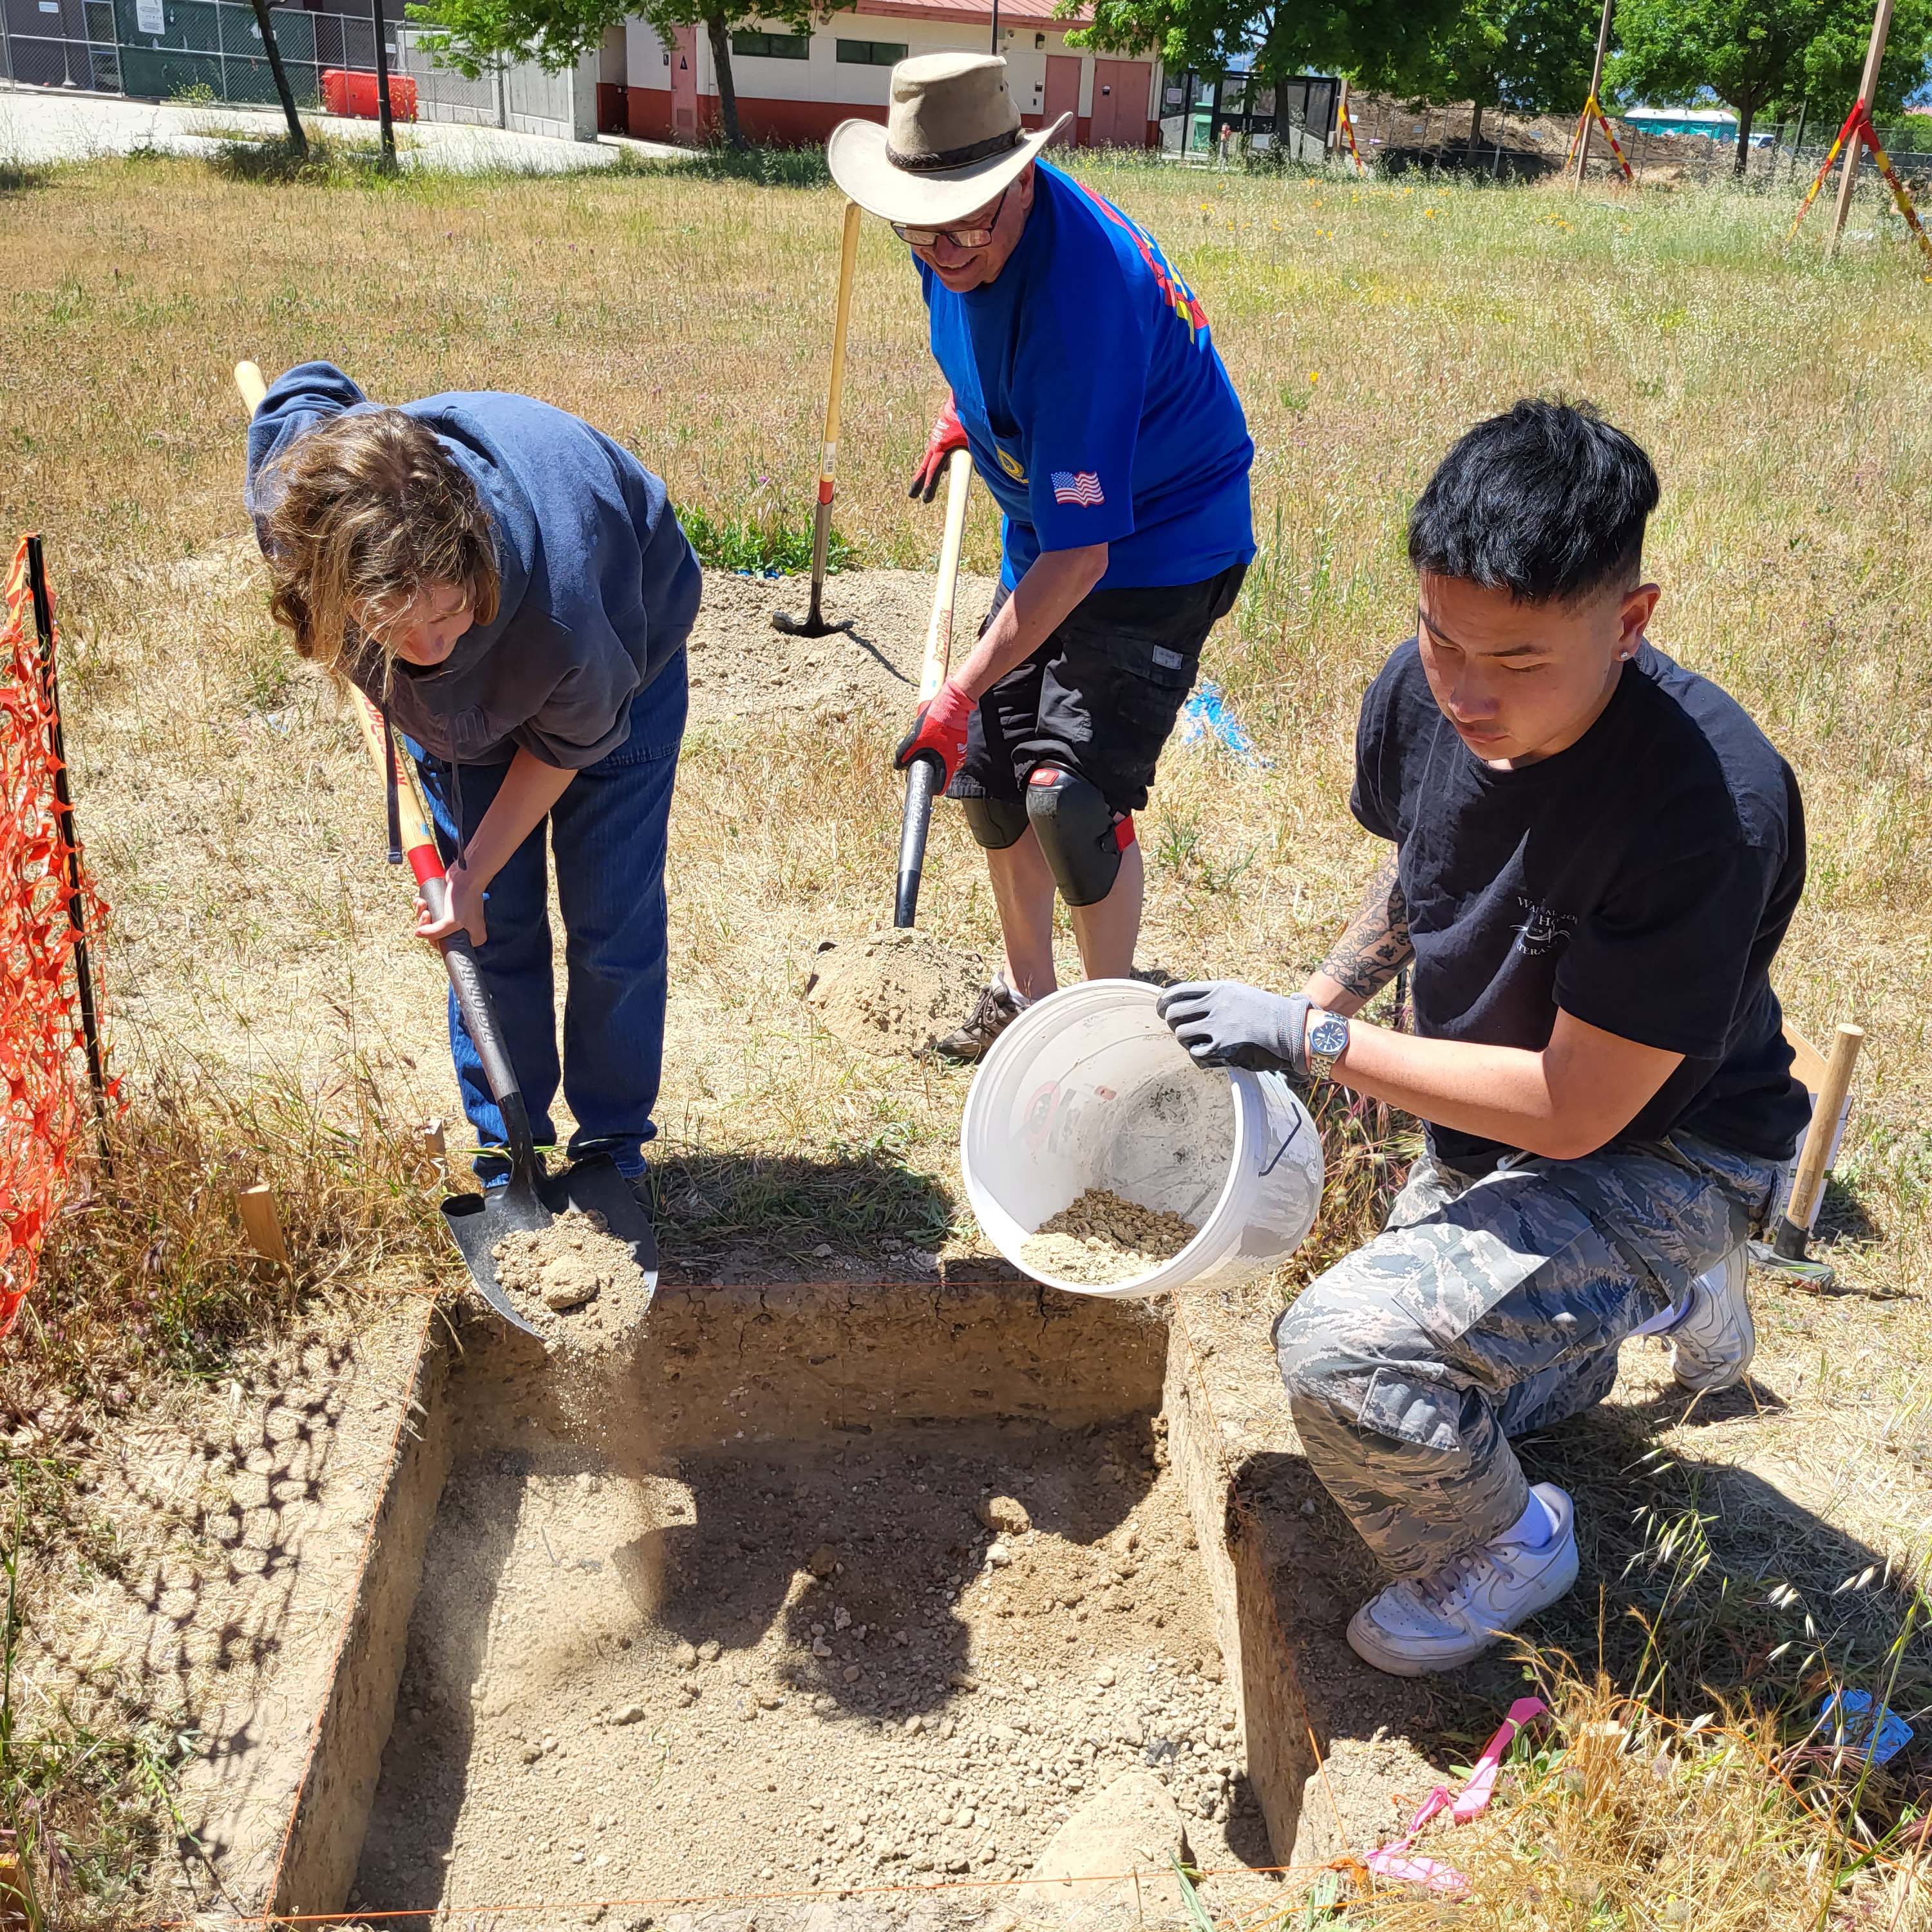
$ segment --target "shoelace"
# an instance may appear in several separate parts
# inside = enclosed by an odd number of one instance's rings
[[[1493,1571],[1495,1565],[1485,1551],[1464,1552],[1427,1576],[1416,1580],[1411,1586],[1425,1606],[1439,1615],[1448,1616],[1459,1596],[1466,1596],[1485,1570]]]

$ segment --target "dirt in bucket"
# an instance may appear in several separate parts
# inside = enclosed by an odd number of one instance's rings
[[[1049,1218],[1020,1245],[1018,1258],[1021,1266],[1036,1276],[1084,1286],[1111,1286],[1146,1274],[1180,1252],[1198,1234],[1198,1228],[1177,1214],[1149,1209],[1105,1189],[1089,1187],[1069,1206]]]
[[[516,1306],[550,1341],[570,1340],[594,1347],[599,1336],[627,1334],[650,1306],[650,1285],[628,1243],[609,1233],[602,1215],[572,1207],[540,1231],[516,1231],[505,1235],[492,1250],[500,1283]]]
[[[801,994],[828,1030],[849,1045],[879,1055],[919,1054],[964,1022],[987,981],[985,963],[979,956],[949,947],[914,929],[887,928],[851,940],[824,941]]]

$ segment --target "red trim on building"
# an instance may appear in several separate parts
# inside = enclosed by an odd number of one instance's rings
[[[650,88],[634,84],[626,88],[627,133],[634,139],[668,142],[671,139],[671,96],[668,88]]]

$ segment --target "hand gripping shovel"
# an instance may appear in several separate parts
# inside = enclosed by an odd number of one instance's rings
[[[508,1185],[475,1194],[448,1195],[441,1204],[445,1222],[485,1302],[512,1325],[542,1340],[541,1332],[515,1311],[499,1282],[494,1250],[506,1234],[541,1230],[568,1207],[598,1214],[610,1234],[627,1243],[652,1294],[658,1275],[656,1245],[650,1218],[608,1156],[597,1156],[571,1163],[561,1174],[550,1177],[538,1172],[527,1112],[472,941],[462,932],[440,943],[447,973],[502,1118],[512,1157]],[[448,886],[445,871],[411,766],[393,746],[382,714],[358,691],[353,706],[364,742],[382,778],[388,800],[392,862],[406,858],[426,905],[439,918],[448,910]],[[251,416],[266,396],[266,384],[254,363],[237,364],[234,378]],[[405,821],[400,802],[406,795],[412,807]]]

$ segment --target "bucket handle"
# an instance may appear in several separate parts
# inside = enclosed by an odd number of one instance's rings
[[[1293,1126],[1280,1146],[1260,1171],[1260,1178],[1264,1178],[1270,1175],[1298,1138],[1303,1126],[1311,1118],[1305,1110],[1297,1108]],[[1272,1076],[1293,1098],[1293,1088],[1280,1075]]]

